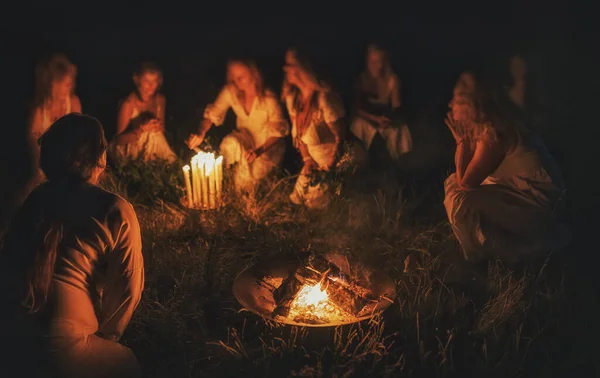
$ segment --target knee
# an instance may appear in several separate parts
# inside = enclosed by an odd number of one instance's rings
[[[229,135],[225,136],[220,145],[220,149],[223,150],[229,150],[233,149],[238,148],[240,147],[240,143],[238,139],[233,135]]]

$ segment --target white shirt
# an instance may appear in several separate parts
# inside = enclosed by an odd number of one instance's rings
[[[204,118],[209,119],[214,125],[219,126],[223,124],[228,109],[231,108],[237,116],[236,125],[238,129],[245,129],[253,138],[254,146],[259,147],[263,145],[269,138],[274,137],[281,138],[289,135],[289,125],[283,116],[282,110],[278,99],[272,92],[267,90],[264,97],[255,97],[253,104],[249,113],[247,113],[243,105],[237,97],[231,85],[226,85],[221,91],[214,103],[208,105],[205,110],[204,114]]]

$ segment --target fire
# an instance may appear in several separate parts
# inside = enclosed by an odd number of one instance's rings
[[[305,284],[300,290],[297,295],[291,303],[288,318],[300,322],[305,322],[308,320],[315,323],[330,323],[346,321],[352,316],[345,312],[329,299],[326,288],[323,288],[320,282],[313,285]]]

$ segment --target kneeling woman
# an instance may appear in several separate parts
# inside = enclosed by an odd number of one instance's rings
[[[316,77],[307,59],[299,55],[296,50],[291,49],[286,52],[284,71],[285,77],[282,93],[292,124],[292,134],[294,145],[301,154],[304,164],[289,200],[296,204],[303,204],[309,207],[320,207],[326,203],[326,197],[321,197],[324,192],[321,185],[315,186],[311,185],[311,177],[318,172],[329,172],[341,169],[345,162],[351,167],[364,162],[365,154],[358,141],[345,140],[349,135],[344,122],[345,112],[343,104],[338,95]]]
[[[467,260],[475,261],[486,258],[497,258],[510,262],[514,262],[552,246],[551,236],[558,230],[555,211],[563,192],[563,181],[555,163],[540,140],[525,128],[517,110],[503,90],[494,86],[488,86],[473,73],[467,72],[461,75],[455,87],[449,116],[446,122],[455,139],[457,147],[455,158],[456,170],[445,182],[445,205],[450,223]]]
[[[189,148],[196,149],[203,141],[208,130],[214,125],[219,126],[223,124],[227,111],[232,108],[236,116],[237,129],[224,138],[220,146],[220,152],[223,156],[227,166],[235,165],[234,183],[237,190],[251,190],[263,178],[274,169],[280,166],[283,160],[285,149],[284,139],[289,133],[289,125],[283,116],[281,106],[277,97],[269,90],[264,88],[262,76],[253,62],[236,60],[229,62],[227,69],[227,83],[218,96],[214,103],[207,106],[204,113],[204,117],[197,134],[192,134],[187,142]]]
[[[351,129],[355,136],[362,141],[366,149],[369,150],[374,139],[378,134],[384,140],[388,155],[393,161],[397,161],[400,157],[412,150],[412,136],[405,121],[399,115],[401,106],[400,81],[398,77],[392,70],[388,54],[385,50],[375,45],[370,45],[367,50],[366,69],[360,76],[356,85],[356,114],[351,123]]]
[[[164,96],[158,92],[163,80],[162,71],[152,63],[144,63],[134,75],[133,80],[137,90],[130,94],[123,102],[120,108],[117,124],[117,133],[110,145],[111,158],[117,161],[138,159],[142,159],[146,161],[158,159],[174,162],[177,158],[176,154],[172,151],[165,137],[164,130],[166,100]]]
[[[41,138],[40,166],[48,180],[31,193],[14,218],[5,236],[0,255],[0,285],[3,311],[0,315],[0,330],[4,361],[0,366],[0,376],[53,376],[50,371],[61,377],[136,377],[142,375],[133,351],[118,343],[140,300],[144,283],[144,272],[140,228],[132,205],[119,196],[95,186],[106,164],[106,142],[102,126],[96,118],[74,113],[58,119]],[[3,369],[13,374],[1,374]],[[27,369],[40,369],[36,373]]]

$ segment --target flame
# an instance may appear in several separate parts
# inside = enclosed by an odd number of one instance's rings
[[[329,299],[326,288],[325,289],[320,282],[314,285],[304,285],[291,303],[288,318],[298,322],[322,323],[320,324],[347,321],[351,316],[345,312]]]

